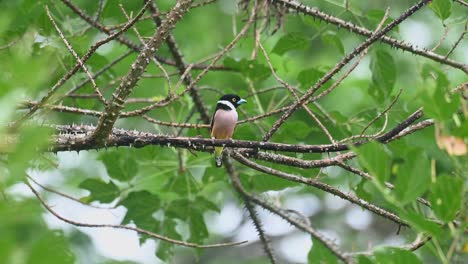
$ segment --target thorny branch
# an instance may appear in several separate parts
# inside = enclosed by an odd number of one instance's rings
[[[288,110],[277,120],[270,130],[266,133],[262,139],[264,141],[268,141],[273,135],[288,118],[297,110],[300,105],[305,103],[314,93],[328,81],[348,63],[354,58],[367,48],[374,43],[381,37],[391,30],[421,8],[430,2],[429,0],[423,0],[414,5],[404,12],[402,15],[380,30],[371,35],[367,40],[363,42],[350,53],[348,54],[329,71],[314,84],[300,99],[290,106]]]
[[[367,28],[361,27],[352,23],[323,12],[315,8],[312,8],[306,5],[293,0],[272,0],[273,3],[280,6],[289,8],[297,12],[307,15],[309,15],[327,22],[354,33],[368,37],[372,36],[373,32]],[[437,54],[433,52],[418,48],[406,42],[389,37],[390,36],[380,35],[379,40],[386,44],[390,45],[392,47],[399,48],[405,51],[431,59],[440,63],[446,64],[459,69],[467,73],[468,71],[468,65],[448,59],[445,56]],[[431,1],[423,1],[427,3]]]
[[[168,15],[167,18],[150,40],[146,44],[131,67],[131,69],[123,79],[119,86],[113,94],[112,99],[106,107],[106,111],[100,118],[96,129],[91,136],[90,139],[98,145],[105,145],[112,130],[113,126],[125,104],[125,100],[131,93],[133,89],[141,77],[149,63],[150,57],[158,50],[162,43],[168,36],[170,32],[175,26],[175,25],[183,16],[188,11],[193,0],[188,0],[184,1],[178,2]]]

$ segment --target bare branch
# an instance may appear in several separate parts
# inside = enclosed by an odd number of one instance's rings
[[[297,12],[312,16],[337,26],[348,30],[351,32],[368,37],[372,36],[372,31],[366,28],[358,26],[349,22],[325,13],[318,10],[297,2],[294,0],[272,0],[273,3],[282,6],[295,10]],[[445,64],[461,70],[468,74],[468,65],[456,61],[450,60],[441,55],[419,48],[413,47],[413,45],[400,40],[394,39],[390,37],[382,35],[379,40],[393,47],[399,48],[417,55],[423,56],[443,64]]]
[[[262,224],[258,216],[254,207],[246,196],[242,196],[245,206],[247,209],[249,213],[249,215],[254,225],[260,239],[262,243],[264,250],[267,255],[269,260],[273,264],[277,263],[276,258],[273,252],[269,239],[266,235],[264,230],[263,229]]]
[[[328,72],[311,87],[306,94],[303,95],[300,100],[291,105],[287,111],[278,119],[272,127],[264,136],[262,140],[265,141],[269,140],[273,135],[279,128],[297,109],[300,105],[304,103],[324,84],[329,80],[348,63],[355,57],[375,42],[381,37],[410,16],[424,6],[430,2],[430,0],[422,0],[405,11],[402,15],[380,30],[374,34],[371,35],[367,40],[363,42],[350,53],[348,54]]]
[[[48,205],[42,196],[38,191],[33,188],[29,182],[25,181],[25,183],[46,209],[53,215],[60,220],[72,225],[81,227],[98,228],[103,228],[124,229],[134,231],[140,234],[143,234],[159,240],[165,241],[169,243],[195,248],[213,248],[220,247],[233,246],[242,244],[247,243],[247,241],[228,243],[202,245],[183,241],[177,240],[154,233],[141,228],[128,226],[124,225],[100,224],[92,224],[79,222],[68,219],[64,217],[59,214]]]
[[[323,243],[331,252],[339,258],[346,263],[352,263],[351,258],[347,256],[339,250],[336,244],[328,239],[322,234],[303,221],[291,216],[289,213],[281,208],[279,208],[271,203],[265,201],[256,195],[248,193],[243,187],[238,174],[236,171],[232,162],[229,158],[225,158],[223,162],[227,169],[229,175],[231,179],[231,182],[236,191],[248,198],[251,201],[275,214],[279,216],[285,220],[299,229],[312,235],[316,239]]]
[[[68,80],[81,68],[80,63],[78,63],[70,70],[59,80],[57,82],[40,101],[38,104],[33,106],[29,111],[16,121],[12,128],[16,128],[28,118],[30,117],[39,109],[51,99],[54,93]],[[133,20],[126,24],[122,29],[95,43],[81,59],[81,63],[85,63],[99,47],[107,43],[117,37],[121,34],[127,30],[136,23],[143,14],[145,10],[147,5],[145,5],[135,17]],[[62,0],[67,1],[69,0]]]
[[[337,196],[343,199],[360,206],[374,213],[392,221],[400,225],[405,226],[409,225],[401,219],[395,214],[357,197],[353,195],[347,194],[332,186],[321,182],[312,178],[308,178],[284,172],[267,167],[254,162],[248,159],[237,152],[233,151],[232,150],[231,154],[234,159],[243,164],[251,168],[265,173],[271,175],[287,180],[300,183],[311,186]]]
[[[97,95],[97,98],[105,105],[107,105],[107,102],[102,93],[98,87],[93,77],[82,60],[80,58],[71,45],[65,37],[53,18],[51,14],[47,5],[46,4],[45,9],[48,17],[51,22],[55,28],[57,32],[67,48],[73,56],[77,61],[79,65],[83,70],[87,76],[93,87]]]

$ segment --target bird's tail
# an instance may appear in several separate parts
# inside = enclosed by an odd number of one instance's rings
[[[222,165],[222,157],[223,147],[215,147],[215,163],[217,167],[221,167]]]

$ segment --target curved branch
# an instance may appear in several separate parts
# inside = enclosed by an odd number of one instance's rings
[[[232,150],[231,154],[234,159],[243,164],[255,170],[291,181],[305,184],[319,189],[339,197],[350,202],[360,206],[374,213],[392,221],[402,226],[408,226],[408,224],[395,214],[357,197],[355,196],[346,194],[338,189],[330,185],[323,183],[312,178],[307,178],[273,169],[259,164],[252,161],[246,158],[237,152],[233,151]]]
[[[231,179],[231,183],[238,193],[244,196],[254,203],[279,216],[297,228],[312,235],[316,239],[323,243],[330,251],[344,262],[347,263],[352,263],[350,256],[345,255],[338,247],[334,242],[328,239],[321,233],[304,221],[291,216],[287,211],[272,204],[266,201],[254,194],[247,192],[244,188],[240,180],[239,176],[232,163],[231,159],[225,158],[223,162],[225,165],[229,175]]]
[[[229,246],[233,246],[243,244],[248,242],[246,241],[237,242],[231,243],[226,243],[203,245],[177,240],[154,233],[141,228],[128,226],[124,225],[102,224],[93,224],[78,222],[68,219],[62,216],[55,211],[47,204],[42,196],[38,191],[33,188],[29,182],[25,181],[25,183],[46,209],[53,215],[59,219],[67,223],[72,225],[81,227],[100,228],[105,228],[124,229],[134,231],[140,234],[146,235],[156,239],[165,241],[169,243],[195,248],[212,248]]]

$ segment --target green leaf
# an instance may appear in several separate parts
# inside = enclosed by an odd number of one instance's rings
[[[366,256],[362,255],[358,255],[357,258],[357,263],[360,264],[373,264],[372,260]]]
[[[412,150],[405,155],[405,160],[402,166],[398,168],[397,178],[395,184],[395,190],[394,190],[399,202],[403,205],[409,202],[413,201],[418,197],[422,195],[429,187],[431,178],[430,173],[430,163],[428,158],[422,150]]]
[[[401,249],[402,248],[385,247],[387,248],[380,249],[374,252],[376,263],[383,264],[388,264],[407,263],[416,264],[420,263],[422,264],[422,262],[415,254],[410,251]]]
[[[317,239],[313,239],[313,244],[311,250],[309,251],[308,258],[308,263],[311,264],[316,264],[314,263],[321,264],[330,264],[339,263],[338,259],[322,242]]]
[[[167,219],[163,222],[162,227],[163,225],[163,231],[162,235],[175,239],[182,240],[182,238],[180,234],[176,231],[176,224],[175,220]],[[163,260],[168,260],[173,254],[174,245],[175,244],[162,241],[160,241],[156,253],[157,257]]]
[[[219,214],[220,210],[219,207],[214,203],[201,196],[198,196],[196,199],[195,203],[197,204],[199,208],[207,210],[205,209],[207,209],[218,212]]]
[[[452,2],[451,0],[433,0],[431,4],[429,6],[438,17],[442,20],[443,20],[447,19],[450,15],[451,14]]]
[[[322,41],[323,41],[325,45],[331,45],[336,47],[340,53],[340,54],[344,55],[345,51],[343,43],[342,43],[340,38],[338,37],[336,32],[332,31],[328,31],[321,35]]]
[[[389,53],[382,49],[378,49],[371,58],[370,68],[372,72],[372,84],[370,88],[370,93],[374,98],[380,102],[391,94],[393,88],[396,81],[396,66],[393,57]]]
[[[368,170],[373,176],[375,176],[377,181],[382,184],[387,181],[390,175],[391,170],[391,160],[384,147],[380,142],[372,141],[362,146],[357,148],[353,148],[358,155],[358,159],[361,166]]]
[[[412,211],[403,211],[402,209],[399,215],[405,221],[411,226],[417,230],[427,233],[434,237],[438,237],[442,231],[441,226],[436,223],[432,221],[427,220],[424,216],[416,212]]]
[[[366,18],[371,22],[370,26],[371,28],[375,28],[382,20],[385,14],[385,11],[382,9],[374,9],[367,11],[366,16]],[[386,20],[384,24],[384,25],[387,24],[393,20],[390,15]],[[396,28],[391,31],[396,31],[399,29],[397,28]]]
[[[48,144],[48,139],[52,133],[50,129],[45,127],[41,127],[29,126],[21,130],[18,142],[15,146],[12,147],[13,151],[8,155],[7,160],[8,168],[12,177],[10,180],[7,176],[6,181],[7,186],[11,184],[21,180],[24,175],[26,170],[30,167],[31,163],[41,156],[41,151],[45,149]],[[6,180],[2,176],[2,180]]]
[[[208,237],[209,235],[208,230],[206,225],[202,214],[201,211],[197,210],[190,210],[190,216],[188,220],[188,222],[190,230],[190,234],[189,241],[191,241],[197,243],[202,243],[204,239]]]
[[[243,58],[239,61],[232,59],[234,58],[227,57],[224,61],[224,66],[228,67],[240,72],[242,74],[255,82],[259,82],[265,80],[271,75],[271,71],[269,67],[265,65],[260,63],[256,60],[248,60]]]
[[[138,165],[136,162],[135,157],[132,150],[124,149],[119,149],[117,150],[107,151],[101,154],[100,158],[104,164],[108,173],[111,178],[121,181],[128,181],[132,179],[138,172]]]
[[[304,49],[308,47],[309,41],[303,33],[295,32],[288,34],[284,36],[278,41],[274,47],[272,52],[278,54],[278,55],[282,55],[288,51],[298,49]]]
[[[325,73],[314,68],[310,68],[308,69],[302,70],[298,75],[297,79],[299,82],[302,89],[307,89],[309,88],[317,82]]]
[[[36,238],[36,242],[34,243],[29,256],[25,263],[36,264],[65,263],[75,263],[75,258],[72,251],[70,249],[67,241],[63,234],[59,232],[55,232],[53,233],[45,233],[40,237]]]
[[[365,186],[368,181],[363,179],[359,183],[356,187],[355,194],[360,198],[368,201],[372,200],[372,194],[365,189]]]
[[[82,182],[79,185],[80,188],[88,190],[91,193],[90,198],[91,201],[99,201],[103,203],[109,203],[116,199],[115,198],[119,196],[120,192],[117,186],[111,181],[107,183],[99,179],[87,179]]]
[[[131,192],[126,198],[122,200],[119,204],[125,206],[128,210],[122,222],[123,224],[127,224],[133,221],[137,226],[142,227],[148,225],[148,223],[152,223],[154,219],[152,215],[160,208],[160,202],[159,197],[147,191],[138,191],[136,192]]]
[[[456,213],[461,207],[463,199],[463,180],[454,177],[449,175],[442,175],[437,177],[436,182],[432,187],[432,191],[429,197],[434,212],[438,218],[445,222],[449,222],[455,219]]]
[[[446,92],[449,82],[446,75],[442,72],[438,71],[432,71],[432,74],[436,76],[436,80],[429,79],[425,83],[424,89],[420,95],[419,98],[424,108],[425,114],[429,117],[433,118],[439,121],[445,121],[451,118],[454,113],[458,110],[460,103],[460,97],[451,95]]]

